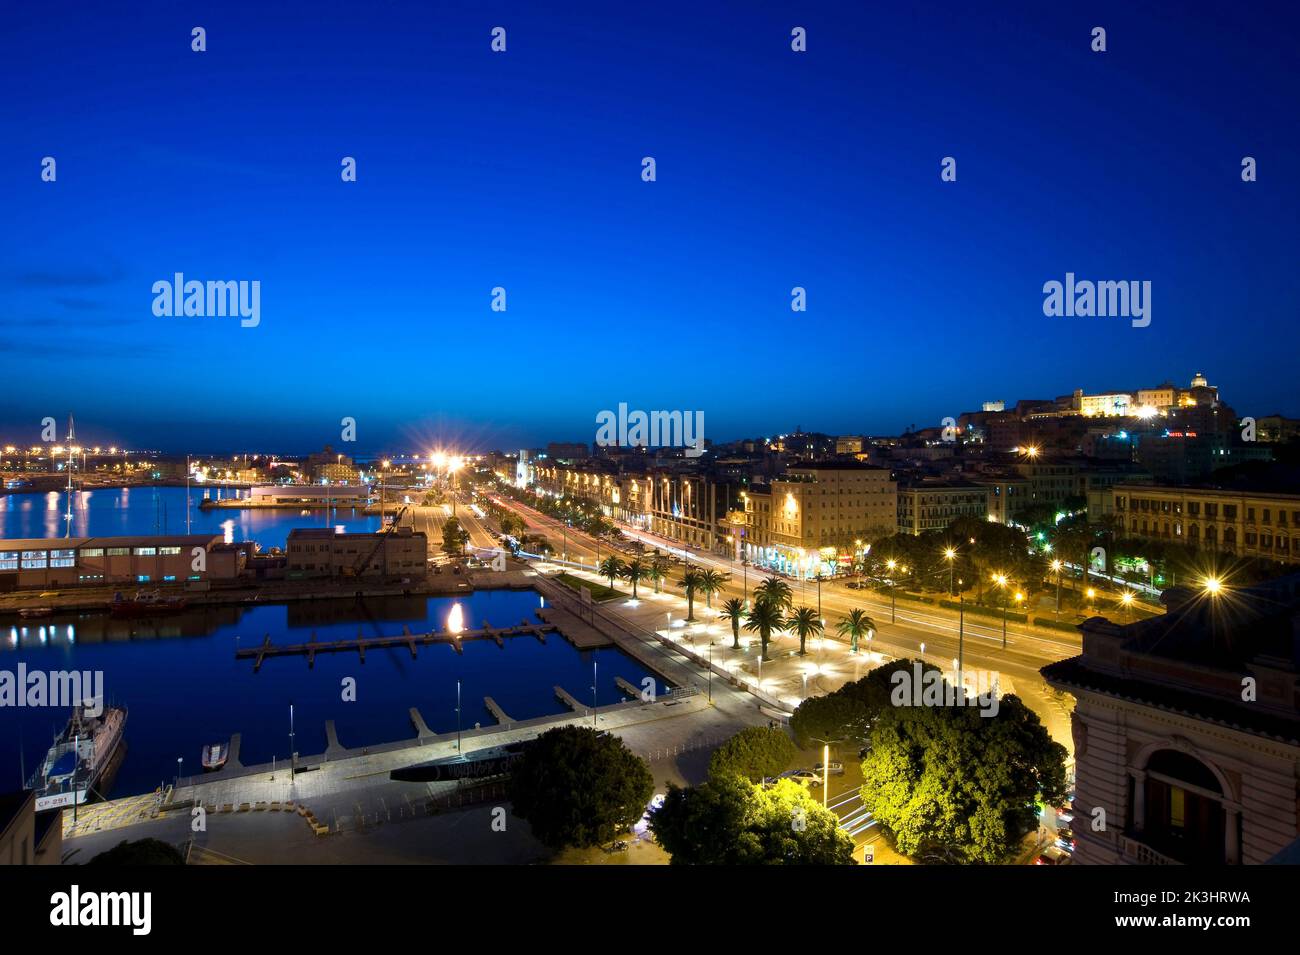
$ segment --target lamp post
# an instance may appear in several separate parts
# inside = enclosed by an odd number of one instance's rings
[[[949,572],[950,596],[954,594],[953,579],[954,564],[956,552],[954,548],[948,547],[945,551],[945,557],[949,563]]]
[[[1061,580],[1062,562],[1058,559],[1052,561],[1051,567],[1056,573],[1057,579],[1056,598],[1055,611],[1056,617],[1059,623],[1061,595]]]
[[[457,716],[457,751],[458,755],[462,753],[461,726],[461,680],[458,678],[456,682],[457,692],[456,714]]]
[[[290,741],[290,750],[291,758],[290,777],[291,783],[296,774],[296,757],[294,723],[294,705],[291,700],[289,705],[290,727],[290,731],[289,735]]]
[[[593,682],[592,686],[593,698],[593,729],[597,727],[598,692],[597,661],[593,659]]]
[[[895,560],[891,559],[887,561],[887,567],[890,572],[889,580],[891,599],[891,623],[896,623],[896,607],[894,585],[892,574],[897,565]]]
[[[1002,641],[1002,648],[1006,649],[1007,633],[1007,604],[1006,595],[1007,577],[1003,574],[994,574],[993,579],[1002,592],[1003,600]]]
[[[962,675],[964,658],[964,590],[958,594],[959,598],[959,643],[958,666],[958,673],[959,683],[962,679]]]

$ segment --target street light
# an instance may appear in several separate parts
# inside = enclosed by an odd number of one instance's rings
[[[1051,567],[1057,576],[1057,581],[1056,604],[1055,611],[1057,619],[1059,620],[1061,593],[1061,573],[1063,566],[1062,561],[1056,559],[1051,562]]]
[[[1005,649],[1007,640],[1007,616],[1008,610],[1006,600],[1006,590],[1008,579],[1005,574],[993,573],[992,578],[1002,591],[1004,603],[1003,609],[1002,634],[1002,648]]]
[[[953,582],[954,561],[956,554],[955,548],[949,547],[945,549],[944,556],[949,561],[950,597],[954,594]]]

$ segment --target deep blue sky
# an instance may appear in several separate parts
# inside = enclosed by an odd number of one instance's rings
[[[9,4],[0,43],[0,382],[0,435],[34,442],[40,417],[74,411],[87,438],[174,449],[337,446],[341,416],[357,418],[361,449],[461,440],[486,447],[593,438],[603,408],[701,409],[713,440],[792,429],[879,433],[935,424],[985,401],[1144,385],[1204,371],[1240,413],[1300,413],[1295,384],[1300,294],[1300,88],[1295,4],[1012,3],[993,14],[971,3],[183,3]],[[150,285],[179,271],[198,279],[260,279],[262,326],[241,330],[236,319],[154,318]],[[1044,318],[1041,285],[1070,271],[1083,278],[1151,280],[1154,320],[1142,330],[1121,319]],[[939,159],[957,157],[958,183],[939,182]],[[340,182],[340,157],[358,158],[359,182]],[[508,53],[491,54],[489,30],[507,27]],[[789,30],[808,28],[809,52],[790,52]],[[1240,182],[1242,156],[1257,157],[1260,181]],[[190,27],[207,28],[208,53],[190,52]],[[1108,53],[1090,52],[1090,29],[1108,28]],[[792,286],[808,288],[809,311],[790,311]],[[58,183],[39,181],[44,155],[58,159]],[[640,158],[657,157],[658,182],[640,181]],[[508,312],[489,310],[489,290],[507,288]]]

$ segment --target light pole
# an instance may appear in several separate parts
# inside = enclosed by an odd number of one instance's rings
[[[593,698],[593,728],[597,728],[597,712],[598,704],[597,687],[598,683],[597,674],[597,661],[593,659],[593,682],[592,686]]]
[[[949,571],[950,597],[954,595],[953,580],[954,563],[956,552],[954,548],[950,547],[945,550],[945,556],[949,563]]]
[[[896,561],[892,559],[887,561],[887,567],[891,573],[889,577],[891,600],[891,623],[896,623],[896,609],[894,583],[892,573],[896,566]]]
[[[178,757],[177,760],[178,767],[175,788],[179,789],[179,782],[182,772],[183,757]],[[74,792],[74,801],[76,797],[75,790]]]
[[[1062,562],[1058,559],[1052,561],[1051,567],[1056,572],[1057,578],[1056,598],[1055,611],[1056,617],[1059,623],[1061,595],[1061,580]]]
[[[457,725],[457,751],[458,755],[462,753],[461,724],[461,681],[458,677],[456,684],[457,688],[457,701],[456,705]]]
[[[291,764],[290,777],[292,781],[296,773],[296,757],[294,723],[294,705],[291,700],[289,705],[290,727],[290,742]]]
[[[960,682],[963,668],[964,658],[964,590],[958,593],[959,601],[959,641],[958,664],[958,677]],[[958,585],[965,583],[959,580]]]
[[[1007,577],[1003,574],[994,574],[993,579],[1002,592],[1003,598],[1002,642],[1002,648],[1006,649],[1007,633],[1007,604],[1006,595]]]
[[[829,757],[829,745],[827,742],[823,749],[823,763],[822,767],[823,783],[823,808],[827,808],[828,798]]]

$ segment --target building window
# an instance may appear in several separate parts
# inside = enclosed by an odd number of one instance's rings
[[[22,551],[21,565],[23,569],[39,569],[48,567],[48,555],[46,551]]]
[[[104,554],[104,548],[83,548],[80,553],[84,557],[102,557]]]

